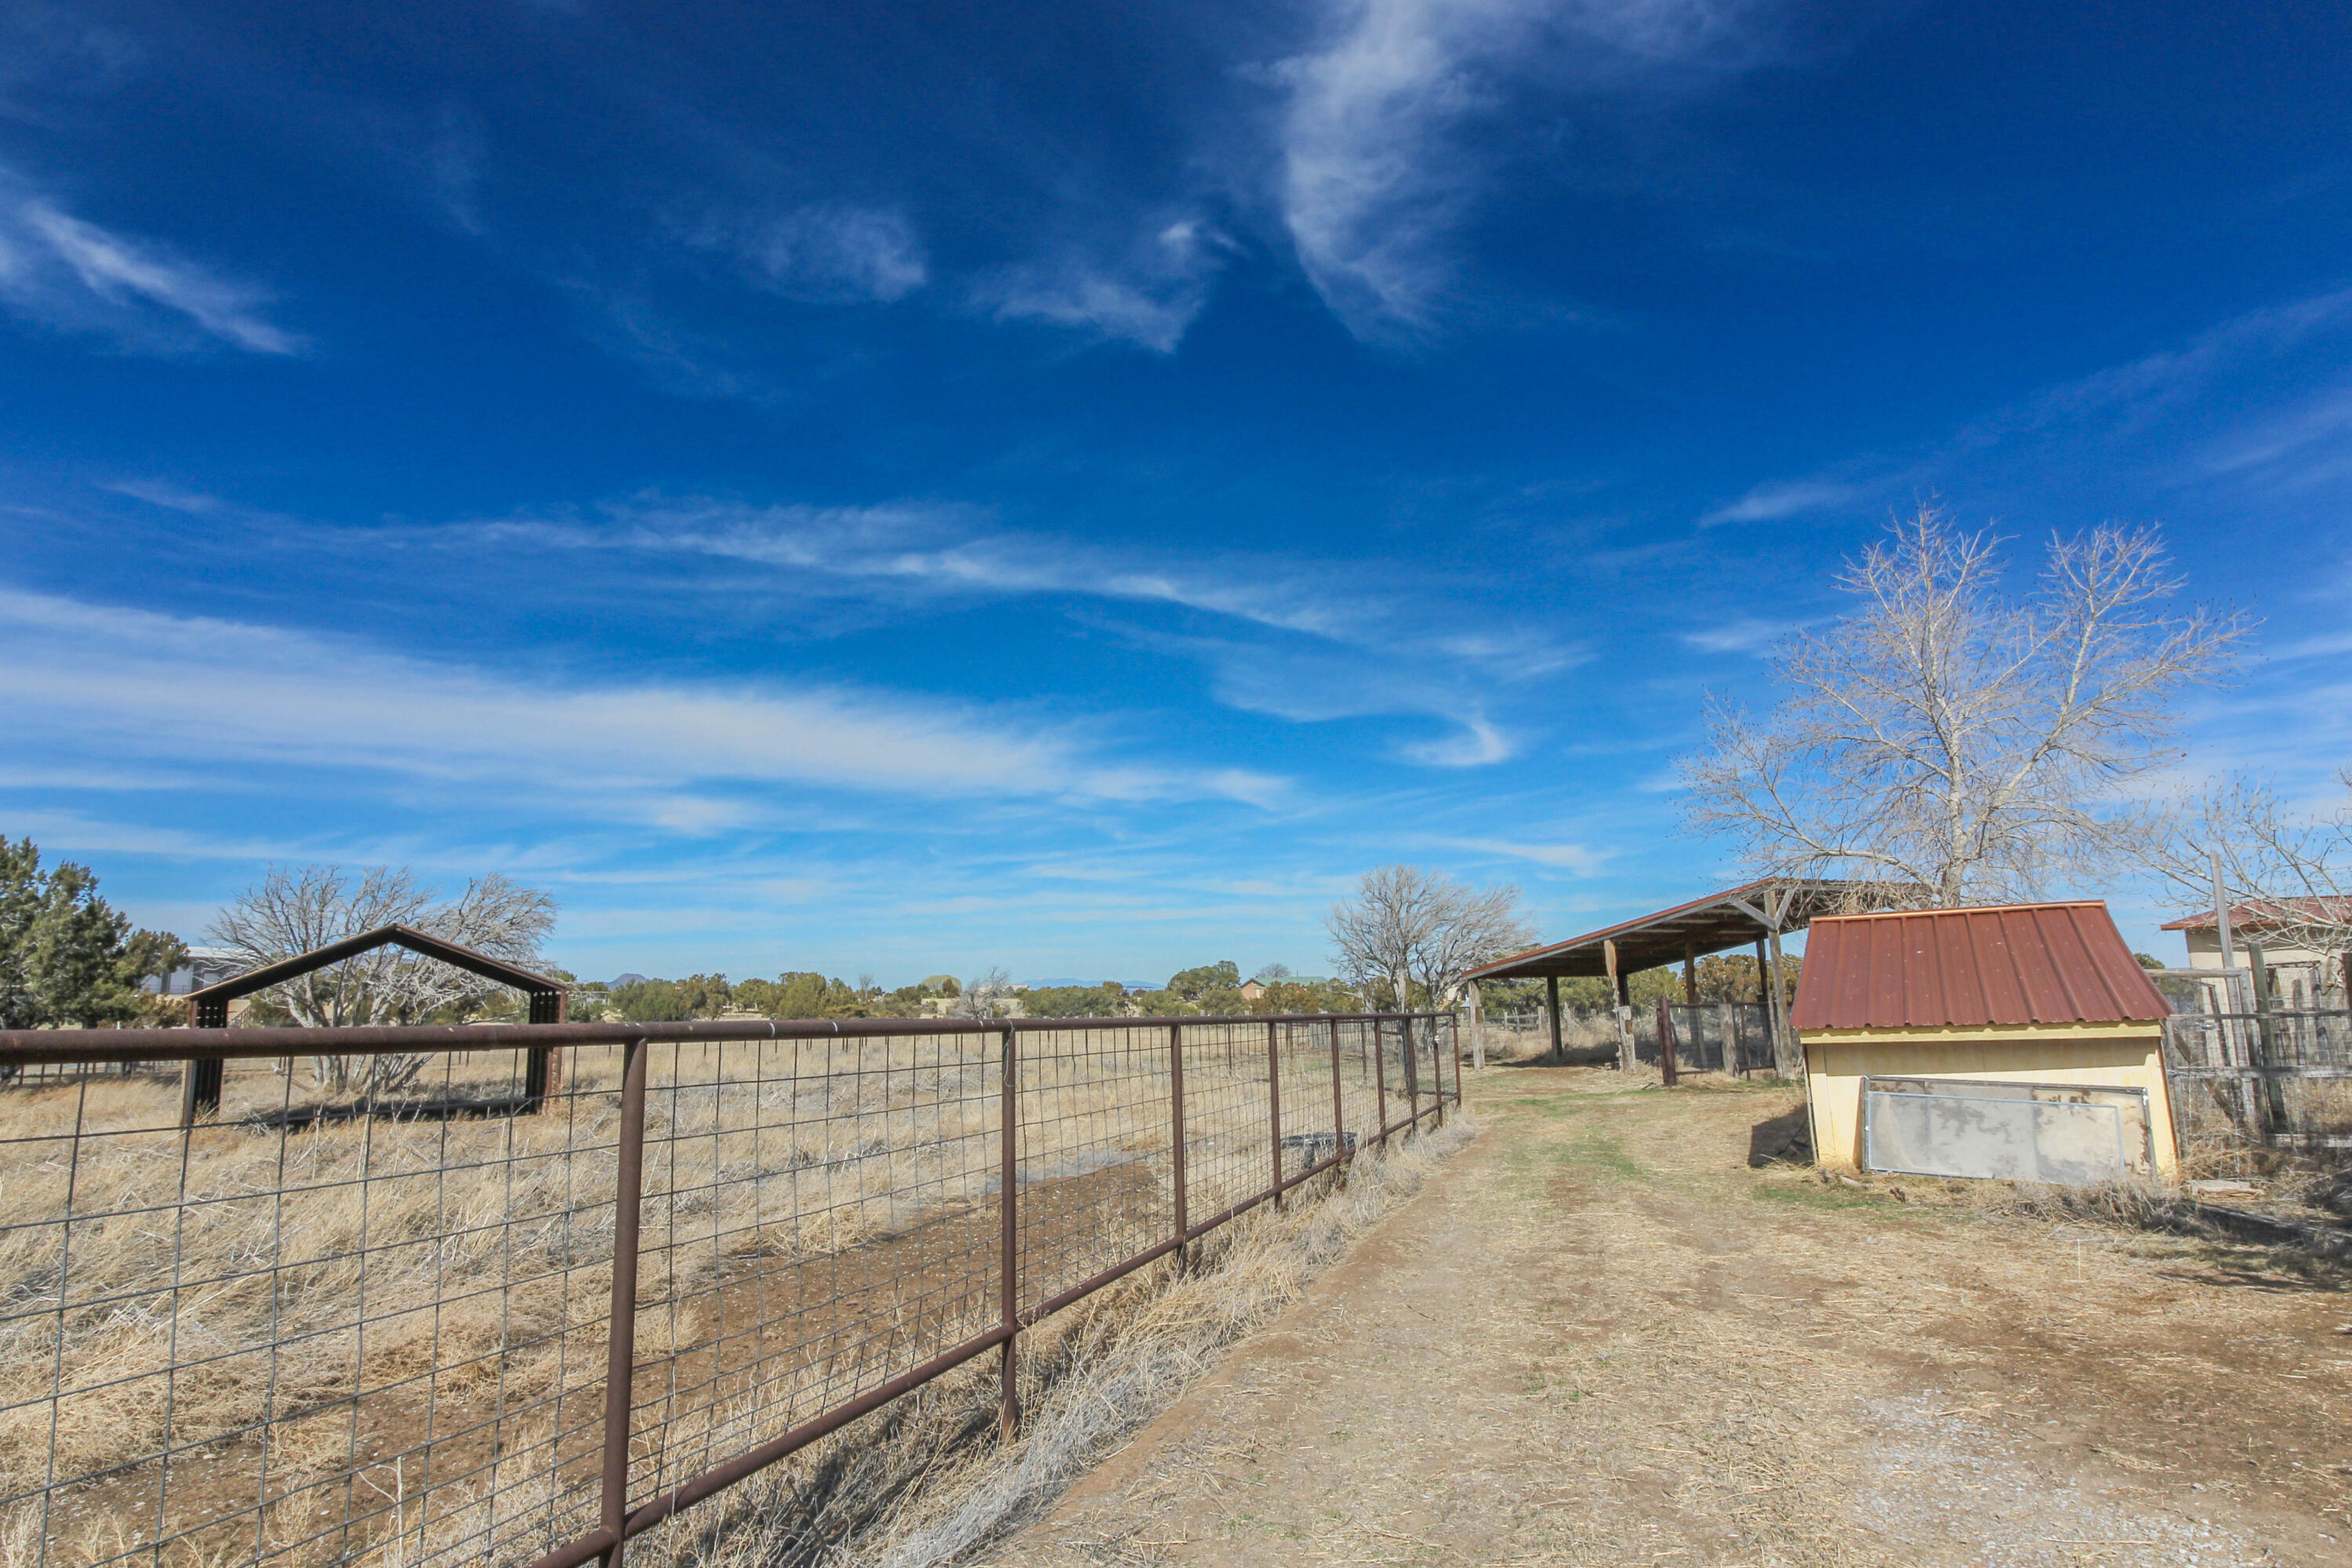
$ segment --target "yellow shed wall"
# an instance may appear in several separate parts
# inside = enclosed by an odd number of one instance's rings
[[[2159,1036],[2154,1032],[2087,1037],[2042,1031],[2005,1038],[1994,1034],[1937,1034],[1930,1037],[1841,1031],[1803,1037],[1813,1144],[1820,1164],[1832,1169],[1860,1170],[1860,1079],[1865,1076],[1909,1076],[2140,1089],[2147,1091],[2153,1166],[2161,1179],[2177,1179],[2179,1164]]]

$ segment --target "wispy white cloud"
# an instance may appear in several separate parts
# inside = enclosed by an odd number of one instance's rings
[[[1488,765],[1509,759],[1520,749],[1514,739],[1479,712],[1469,711],[1455,716],[1460,729],[1454,733],[1434,741],[1407,745],[1402,752],[1408,758],[1426,765],[1449,768],[1466,768]]]
[[[1129,342],[1163,353],[1174,351],[1207,299],[1209,281],[1230,247],[1216,232],[1193,219],[1153,225],[1144,241],[1116,256],[1070,254],[1012,264],[978,279],[971,293],[976,303],[1001,321],[1029,320],[1079,331],[1107,340]]]
[[[207,493],[192,490],[168,481],[133,479],[109,482],[98,487],[107,491],[126,496],[152,505],[194,516],[213,515],[224,510],[219,498]]]
[[[128,348],[167,352],[206,337],[256,353],[284,355],[303,352],[306,340],[269,321],[262,312],[271,296],[256,285],[228,278],[178,257],[152,242],[124,236],[74,216],[11,172],[0,168],[0,301],[20,317],[56,331],[102,332]]]
[[[738,824],[761,812],[761,789],[791,785],[935,796],[1046,796],[1108,801],[1216,797],[1270,802],[1284,791],[1282,781],[1245,770],[1171,768],[1117,761],[1066,732],[1013,713],[850,689],[701,684],[579,685],[527,682],[492,670],[413,659],[370,647],[247,623],[169,616],[0,588],[0,691],[16,737],[66,737],[79,756],[153,756],[335,768],[473,784],[504,779],[547,792],[625,801],[637,816],[687,833]]]
[[[1607,857],[1578,843],[1538,844],[1487,838],[1458,838],[1444,841],[1449,846],[1494,855],[1527,860],[1533,863],[1589,875],[1600,869]]]
[[[906,592],[993,595],[1059,595],[1184,607],[1327,639],[1352,642],[1395,629],[1380,599],[1317,586],[1350,576],[1346,567],[1330,563],[1317,567],[1274,558],[1195,560],[1183,566],[1076,540],[993,527],[981,510],[953,503],[913,502],[826,508],[791,504],[757,506],[721,499],[646,496],[603,508],[601,520],[519,518],[478,525],[484,534],[580,549],[631,549],[719,557]],[[1464,647],[1463,657],[1480,645],[1533,663],[1547,657],[1541,642],[1489,630]]]
[[[1482,193],[1486,173],[1467,132],[1503,107],[1510,83],[1547,76],[1589,86],[1662,67],[1717,71],[1744,68],[1765,57],[1757,21],[1766,4],[1729,0],[1338,0],[1318,47],[1284,62],[1276,73],[1289,89],[1280,136],[1277,200],[1301,265],[1334,311],[1361,336],[1416,332],[1433,325],[1457,280],[1453,236],[1465,211]]]
[[[829,203],[807,205],[745,227],[731,236],[734,247],[755,282],[781,295],[806,302],[896,301],[923,287],[929,279],[925,247],[912,220],[899,208]]]
[[[2236,478],[2280,492],[2305,491],[2352,477],[2352,387],[2339,385],[2326,389],[2213,442],[2200,454],[2199,465],[2208,476]]]
[[[1198,661],[1213,672],[1214,697],[1227,706],[1299,722],[1398,714],[1437,717],[1453,729],[1442,739],[1403,744],[1401,754],[1426,765],[1454,767],[1495,763],[1517,753],[1519,742],[1485,712],[1493,693],[1571,668],[1592,656],[1538,626],[1515,625],[1485,608],[1467,614],[1440,595],[1397,595],[1392,569],[1381,563],[1299,562],[1275,555],[1192,555],[1180,564],[1146,552],[996,527],[982,510],[950,503],[908,502],[861,507],[754,506],[726,499],[643,497],[601,508],[602,517],[522,518],[473,525],[480,536],[546,548],[702,555],[772,567],[800,595],[850,592],[903,605],[911,595],[939,598],[1039,595],[1182,610],[1227,621],[1226,628],[1172,627],[1128,616],[1100,620],[1101,630],[1138,647]]]
[[[1697,651],[1715,653],[1748,653],[1761,650],[1792,629],[1790,623],[1755,618],[1741,618],[1684,633],[1680,640]]]
[[[1755,487],[1740,498],[1703,515],[1698,521],[1703,527],[1727,523],[1773,521],[1843,506],[1865,493],[1856,486],[1832,480],[1809,479],[1770,482]]]

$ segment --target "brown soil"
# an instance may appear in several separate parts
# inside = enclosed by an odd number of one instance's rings
[[[1481,1137],[1292,1309],[990,1561],[1004,1568],[1107,1563],[2352,1563],[2352,1308],[2343,1279],[2271,1254],[2124,1230],[1900,1202],[1884,1184],[1858,1192],[1787,1165],[1751,1170],[1797,1101],[1789,1089],[1703,1078],[1675,1092],[1632,1089],[1609,1070],[1504,1068],[1469,1085]]]

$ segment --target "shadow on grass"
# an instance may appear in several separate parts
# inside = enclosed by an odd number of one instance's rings
[[[1486,1064],[1491,1068],[1516,1068],[1605,1067],[1613,1065],[1619,1059],[1615,1047],[1604,1046],[1568,1049],[1561,1057],[1556,1058],[1547,1051],[1532,1056],[1510,1059],[1490,1055]]]
[[[1750,1169],[1760,1169],[1775,1163],[1812,1164],[1814,1159],[1806,1109],[1801,1105],[1758,1123],[1751,1129],[1748,1163]]]

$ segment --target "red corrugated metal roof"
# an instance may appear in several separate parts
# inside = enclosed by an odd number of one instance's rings
[[[1820,918],[1811,927],[1790,1021],[1797,1029],[1917,1028],[2160,1020],[2171,1009],[2128,950],[2103,901],[2084,901]]]
[[[2338,896],[2313,896],[2231,905],[2232,927],[2251,931],[2284,923],[2295,917],[2306,917],[2318,921],[2340,921],[2352,916],[2352,898]],[[2160,929],[2168,931],[2201,931],[2217,929],[2218,923],[2214,911],[2208,910],[2165,923]]]

